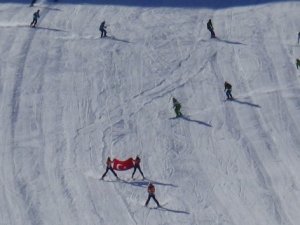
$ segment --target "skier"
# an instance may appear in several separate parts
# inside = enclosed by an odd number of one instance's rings
[[[106,170],[104,174],[102,175],[101,180],[103,180],[109,170],[114,174],[117,179],[119,179],[119,178],[115,172],[112,167],[112,162],[110,158],[111,157],[108,157],[106,163]]]
[[[154,198],[153,199],[156,203],[158,208],[159,206],[160,208],[160,205],[156,198],[155,197],[155,188],[153,184],[151,183],[149,183],[148,188],[148,198],[145,204],[146,208],[150,200],[150,198]]]
[[[32,0],[30,6],[31,7],[33,7],[36,1],[37,0]]]
[[[232,85],[226,81],[225,80],[224,87],[225,87],[224,91],[226,91],[227,99],[231,99],[232,101],[233,98],[231,93],[232,89]]]
[[[106,37],[107,31],[105,30],[106,26],[105,25],[105,21],[103,21],[100,25],[99,31],[100,29],[101,32],[101,38],[104,37]]]
[[[209,19],[209,21],[207,23],[207,28],[211,33],[211,38],[215,38],[216,37],[215,34],[211,19]]]
[[[181,111],[180,113],[181,105],[177,100],[178,99],[173,98],[173,107],[175,111],[176,115],[176,117],[178,117],[182,116],[182,115]]]
[[[33,15],[33,20],[30,25],[31,27],[35,27],[37,23],[37,21],[40,16],[39,14],[40,10],[37,10]]]
[[[296,62],[297,70],[300,66],[300,59],[296,59]]]
[[[141,174],[143,178],[144,179],[145,179],[144,175],[140,167],[140,163],[141,159],[140,160],[139,156],[136,156],[136,159],[132,162],[134,162],[134,170],[132,174],[132,180],[133,178],[133,177],[136,171],[137,168]]]
[[[300,31],[298,34],[298,43],[299,45],[300,37]]]

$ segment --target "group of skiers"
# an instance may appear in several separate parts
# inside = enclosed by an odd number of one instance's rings
[[[145,206],[147,206],[151,198],[155,201],[158,207],[161,206],[155,197],[155,188],[153,184],[149,182],[148,189],[148,197]],[[112,165],[112,160],[108,156],[106,163],[106,170],[104,174],[102,175],[101,179],[103,180],[106,175],[110,170],[116,178],[119,179],[119,178],[115,171],[113,170]],[[134,161],[134,167],[133,172],[131,177],[133,178],[136,171],[138,169],[141,174],[144,180],[145,179],[144,175],[140,167],[140,165],[141,159],[137,155]],[[182,116],[181,109],[181,105],[176,98],[172,98],[173,103],[173,107],[177,118]],[[228,100],[233,100],[233,97],[231,93],[232,89],[232,85],[226,81],[225,80],[224,86],[224,90],[226,94]],[[107,37],[107,32],[106,30],[107,26],[105,25],[105,21],[103,21],[100,25],[99,30],[101,33],[101,38],[106,37]],[[211,38],[216,38],[213,25],[211,19],[209,19],[207,23],[207,28],[210,32],[211,34]],[[39,12],[41,11],[37,10],[33,15],[33,20],[30,25],[30,27],[36,27],[37,21],[40,16]],[[296,63],[297,69],[300,67],[300,59],[296,59]],[[298,43],[299,45],[300,37],[300,31],[298,34]],[[32,7],[35,2],[35,0],[32,0],[31,5]]]
[[[104,174],[102,175],[101,180],[103,180],[106,175],[108,171],[111,171],[118,180],[119,178],[116,173],[113,169],[112,166],[113,162],[109,156],[106,161],[106,170]],[[141,169],[140,164],[141,160],[139,156],[135,156],[137,157],[133,160],[133,166],[134,164],[133,171],[131,178],[132,176],[132,180],[136,171],[136,170],[140,170],[139,171],[141,174],[143,178],[144,179],[145,179],[144,175]]]
[[[101,33],[101,38],[106,37],[107,37],[107,32],[106,30],[107,26],[105,25],[105,21],[102,21],[100,25],[99,30]],[[213,25],[211,19],[209,19],[209,21],[207,23],[207,28],[210,32],[211,34],[211,38],[216,38]],[[31,27],[35,27],[37,23],[37,21],[40,16],[39,14],[40,10],[37,10],[33,15],[33,20],[30,25]],[[36,0],[32,0],[30,7],[31,5],[32,7]],[[299,43],[299,38],[298,41]],[[300,35],[300,32],[299,33]]]
[[[105,21],[102,21],[100,25],[99,30],[101,33],[101,38],[106,37],[107,37],[107,32],[106,30],[107,26],[105,25]],[[216,38],[213,25],[211,19],[209,19],[207,23],[207,29],[209,30],[211,34],[211,38]],[[33,15],[33,20],[30,25],[30,27],[36,27],[37,21],[40,16],[39,14],[40,10],[37,10]],[[228,99],[233,99],[232,95],[231,94],[231,85],[227,82],[225,82],[225,86],[226,94]],[[175,98],[176,102],[175,103],[173,98],[173,102],[175,110],[177,116],[181,116],[180,110],[181,106],[180,105]],[[297,70],[300,66],[300,59],[296,59],[296,64]],[[300,41],[300,31],[298,34],[298,45]],[[35,2],[35,0],[33,0],[31,4],[32,7]]]
[[[148,206],[148,204],[151,198],[154,200],[157,205],[157,207],[160,207],[160,205],[158,201],[155,196],[155,187],[151,181],[148,185],[147,192],[148,190],[148,197],[145,203],[145,206]],[[119,180],[119,178],[112,166],[113,162],[109,156],[106,161],[106,170],[102,176],[101,179],[102,180],[104,179],[108,172],[109,171],[111,171],[115,177]],[[141,169],[140,164],[141,160],[139,156],[135,156],[137,157],[133,160],[134,167],[133,168],[133,172],[131,177],[133,180],[136,170],[139,170],[144,180],[145,178],[145,177]]]
[[[176,98],[173,97],[172,99],[173,103],[173,107],[176,115],[176,117],[180,117],[182,116],[181,109],[181,105]],[[226,94],[227,98],[227,100],[234,100],[234,99],[231,93],[232,91],[232,85],[226,81],[225,80],[224,86],[224,90]],[[299,62],[300,64],[300,61]]]

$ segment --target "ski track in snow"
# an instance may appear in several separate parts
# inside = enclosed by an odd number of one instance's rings
[[[298,13],[300,5],[296,2],[264,4],[214,10],[201,8],[190,9],[182,8],[155,7],[151,8],[84,4],[48,4],[44,1],[31,8],[21,4],[3,3],[0,7],[0,45],[3,56],[0,61],[0,117],[1,121],[0,140],[1,145],[0,216],[2,224],[134,224],[197,224],[214,225],[257,224],[296,225],[299,220],[299,142],[299,76],[294,64],[295,59],[300,52],[292,42],[299,26]],[[147,179],[140,180],[141,176],[137,170],[135,181],[130,179],[131,171],[117,173],[123,179],[118,182],[110,172],[103,182],[99,180],[105,169],[105,161],[108,156],[124,159],[138,154],[142,157],[142,169]],[[157,192],[156,197],[161,204],[167,204],[161,209],[149,209],[143,206],[147,196],[147,184],[151,181],[155,184]],[[38,22],[39,29],[26,28],[24,24],[39,7],[42,15]],[[235,101],[224,101],[223,83],[226,79],[233,84],[233,96],[237,96]],[[171,97],[176,97],[181,103],[184,117],[174,119]],[[109,39],[99,39],[99,21],[107,19]],[[206,24],[208,18],[212,18],[218,39],[210,39]],[[151,199],[150,207],[156,204]]]

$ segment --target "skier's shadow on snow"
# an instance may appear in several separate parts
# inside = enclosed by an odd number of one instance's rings
[[[164,183],[156,181],[145,179],[146,180],[141,180],[137,181],[133,180],[134,181],[128,181],[124,182],[134,186],[143,187],[147,187],[149,183],[150,182],[156,185],[168,186],[173,187],[179,187],[173,184],[165,183]]]
[[[105,38],[113,40],[122,42],[126,43],[130,43],[128,40],[116,38],[115,36],[106,36]]]
[[[182,118],[182,119],[187,121],[196,123],[202,125],[209,127],[211,127],[213,126],[209,124],[202,121],[195,120],[188,118],[190,117],[185,116],[182,116],[178,118]]]
[[[35,29],[48,30],[48,31],[61,32],[67,32],[64,30],[52,28],[44,27],[37,26],[39,27],[35,27]]]
[[[261,108],[261,106],[257,104],[252,103],[244,101],[236,100],[238,99],[232,99],[234,100],[230,100],[230,101],[238,103],[243,105],[247,105],[252,107]]]
[[[180,210],[176,210],[164,207],[159,207],[161,208],[157,208],[157,210],[164,211],[172,212],[174,213],[187,214],[191,214],[189,212]]]
[[[235,41],[225,40],[218,38],[215,39],[221,42],[227,43],[227,44],[242,45],[246,45],[246,44],[239,42]]]
[[[41,8],[54,11],[63,11],[61,9],[57,8],[55,8],[47,6],[32,6],[36,8]]]

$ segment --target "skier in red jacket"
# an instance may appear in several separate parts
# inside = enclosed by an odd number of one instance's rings
[[[148,198],[145,204],[146,208],[151,198],[153,198],[153,199],[156,203],[158,208],[159,206],[160,208],[160,205],[156,198],[155,197],[155,188],[153,184],[151,183],[149,183],[148,188]]]

